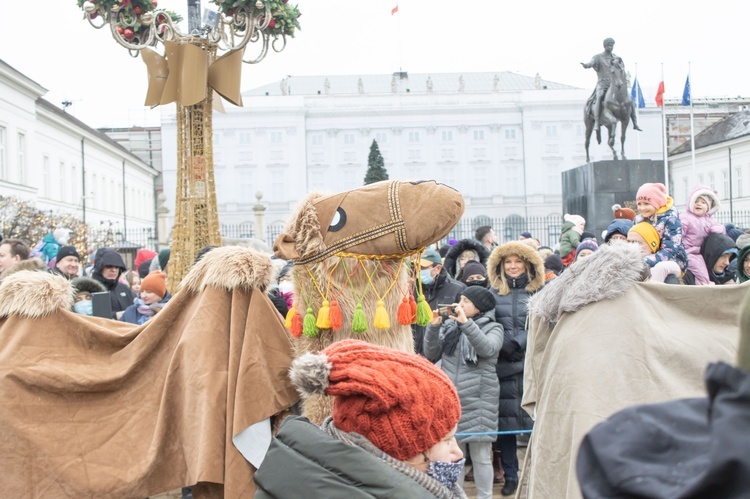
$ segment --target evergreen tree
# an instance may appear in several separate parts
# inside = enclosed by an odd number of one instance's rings
[[[388,174],[384,166],[384,160],[381,154],[376,139],[372,142],[368,159],[368,167],[364,181],[365,185],[384,180],[388,180]]]

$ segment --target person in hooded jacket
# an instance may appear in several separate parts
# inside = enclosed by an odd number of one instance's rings
[[[490,254],[489,250],[481,243],[475,239],[464,239],[451,246],[446,255],[443,264],[450,277],[458,280],[462,280],[463,268],[468,261],[477,261],[485,266]]]
[[[701,254],[705,262],[709,278],[711,282],[718,285],[734,283],[736,277],[734,273],[728,268],[731,261],[737,257],[738,251],[732,239],[724,234],[710,233],[705,239],[701,248]],[[694,284],[695,279],[688,268],[685,274],[684,279],[686,283]]]
[[[545,282],[545,269],[539,253],[529,246],[517,241],[512,241],[495,248],[488,261],[488,269],[492,291],[496,302],[495,313],[495,320],[503,326],[504,340],[497,364],[496,369],[500,384],[499,417],[498,431],[513,431],[530,430],[534,422],[520,406],[523,392],[523,375],[527,336],[526,324],[528,312],[528,299],[542,288]],[[505,484],[501,492],[505,496],[513,494],[518,486],[518,467],[516,435],[499,435],[495,448],[501,455],[501,461],[505,477]]]
[[[120,281],[120,276],[127,270],[121,255],[111,248],[102,248],[96,252],[94,268],[91,277],[95,280],[103,284],[110,295],[112,310],[112,319],[119,319],[126,308],[133,304],[136,297],[130,288],[126,283]]]
[[[737,267],[736,274],[740,284],[750,280],[750,245],[745,245],[740,249],[736,267]]]

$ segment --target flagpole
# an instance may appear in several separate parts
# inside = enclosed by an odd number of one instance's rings
[[[401,32],[401,20],[400,22],[401,17],[400,12],[397,19],[397,24],[398,36],[397,40],[398,46],[398,59],[399,73],[403,72],[402,63],[402,55]],[[397,9],[398,7],[398,1],[397,3]]]
[[[690,115],[690,123],[691,145],[692,176],[692,184],[695,185],[696,183],[696,176],[695,153],[695,144],[694,125],[694,121],[692,89],[691,63],[689,61],[689,68],[688,79],[689,83]]]
[[[662,101],[661,111],[662,127],[663,155],[665,183],[669,192],[673,192],[673,190],[670,190],[669,184],[668,165],[668,138],[666,118],[665,107],[666,107]],[[664,83],[664,76],[663,63],[661,63],[661,82]]]
[[[640,91],[640,87],[641,86],[637,85],[636,90],[637,94],[636,95],[637,99],[634,103],[635,113],[636,119],[640,119],[639,112],[639,103],[641,98]],[[641,151],[640,134],[637,134],[637,157],[640,161],[641,157]],[[637,84],[638,66],[637,61],[635,64],[635,80]]]

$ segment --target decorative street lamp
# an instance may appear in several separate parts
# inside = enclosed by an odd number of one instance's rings
[[[169,288],[174,293],[192,264],[198,251],[206,246],[221,244],[214,179],[212,113],[214,108],[221,109],[221,102],[215,92],[236,105],[241,106],[240,84],[241,62],[255,64],[264,59],[270,48],[279,53],[285,48],[287,36],[292,37],[299,28],[299,9],[285,0],[209,0],[217,7],[217,11],[205,9],[202,18],[195,14],[200,11],[199,0],[189,0],[189,34],[180,33],[176,26],[181,19],[176,13],[157,8],[157,0],[77,0],[87,21],[97,29],[108,26],[114,39],[135,57],[140,54],[148,69],[149,81],[146,104],[153,107],[173,102],[177,104],[177,188],[169,270]],[[255,54],[245,57],[245,48],[256,47]],[[164,55],[157,52],[163,47]]]

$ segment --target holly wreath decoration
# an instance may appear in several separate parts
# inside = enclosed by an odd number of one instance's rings
[[[263,31],[273,36],[285,36],[294,37],[296,30],[300,29],[299,17],[301,16],[298,6],[290,4],[288,0],[209,0],[218,6],[220,12],[227,16],[235,16],[240,9],[247,8],[252,17],[259,19],[261,26],[265,23],[266,7],[272,16],[268,22],[267,26]]]

